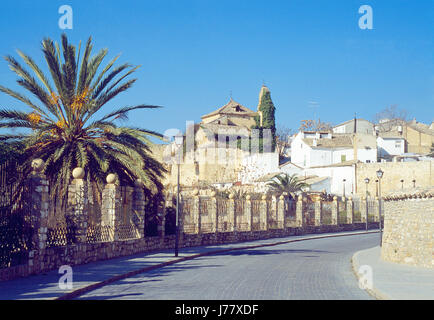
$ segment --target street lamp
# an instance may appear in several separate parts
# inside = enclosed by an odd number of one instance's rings
[[[366,231],[368,231],[368,185],[370,181],[370,179],[369,178],[365,178],[364,181],[365,181],[366,189]]]
[[[382,217],[381,213],[382,209],[382,205],[381,188],[381,181],[384,172],[380,169],[376,172],[379,182],[378,187],[379,185],[379,220],[380,238],[380,246],[382,246],[382,220],[381,222]]]
[[[403,179],[400,180],[401,184],[401,189],[403,189],[403,185],[404,181]]]
[[[414,179],[412,180],[413,184],[413,188],[417,187],[415,186],[416,180]]]
[[[175,142],[175,144],[178,148],[177,175],[177,191],[176,212],[176,218],[175,239],[175,257],[178,257],[179,237],[179,206],[180,198],[179,200],[180,188],[180,169],[181,157],[182,153],[183,141],[184,137],[180,131],[174,138]]]

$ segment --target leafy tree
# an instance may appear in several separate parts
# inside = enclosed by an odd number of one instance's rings
[[[297,193],[303,191],[303,189],[310,186],[304,182],[300,181],[295,174],[289,175],[285,173],[282,173],[277,175],[270,179],[268,185],[271,189],[272,192],[279,193],[287,192],[293,196]]]
[[[81,42],[77,54],[75,46],[69,43],[64,33],[61,38],[61,47],[48,38],[42,40],[42,50],[51,78],[47,76],[31,57],[19,50],[16,51],[33,74],[27,70],[12,56],[5,57],[11,70],[18,75],[18,85],[28,91],[37,102],[17,91],[1,86],[0,90],[29,107],[31,111],[23,111],[11,109],[0,109],[0,128],[24,128],[24,134],[1,134],[0,139],[8,143],[20,143],[24,144],[22,168],[24,172],[30,171],[32,159],[41,158],[45,161],[44,171],[51,183],[51,193],[63,199],[67,190],[66,186],[70,183],[72,170],[77,166],[85,169],[87,179],[96,189],[101,191],[107,174],[111,172],[116,174],[121,184],[130,185],[138,178],[144,182],[145,191],[154,193],[163,188],[159,180],[165,170],[161,164],[153,158],[149,146],[148,136],[163,137],[158,133],[145,129],[118,125],[115,120],[126,120],[129,111],[154,108],[159,106],[147,105],[125,106],[99,117],[95,114],[114,98],[131,87],[137,79],[124,80],[139,68],[127,63],[114,67],[118,55],[105,66],[101,65],[108,52],[106,48],[91,57],[93,45],[89,38],[80,57]]]
[[[279,159],[282,160],[286,158],[285,149],[286,148],[290,146],[289,139],[289,137],[293,134],[293,130],[281,124],[280,123],[277,127],[276,132],[276,149],[279,154]]]

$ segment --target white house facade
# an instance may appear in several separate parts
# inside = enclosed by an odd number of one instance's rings
[[[392,136],[386,137],[388,136],[382,136],[384,137],[378,136],[377,139],[378,157],[381,158],[388,158],[401,155],[405,153],[405,139],[402,137],[395,136],[397,137]]]
[[[291,162],[296,165],[305,168],[320,166],[327,166],[353,160],[361,161],[366,163],[377,162],[377,154],[376,137],[368,134],[334,134],[327,132],[306,132],[300,131],[293,140],[291,146]]]

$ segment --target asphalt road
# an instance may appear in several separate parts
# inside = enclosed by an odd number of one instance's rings
[[[211,256],[206,256],[165,267],[118,281],[82,295],[79,299],[125,299],[186,300],[242,300],[331,299],[335,300],[344,299],[373,299],[368,293],[358,288],[358,283],[351,266],[351,257],[357,251],[378,246],[379,234],[359,235],[310,240],[254,249],[233,251]]]

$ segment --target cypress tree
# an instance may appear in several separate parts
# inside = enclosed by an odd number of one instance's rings
[[[257,125],[253,128],[260,129],[260,144],[262,147],[263,129],[270,129],[272,137],[272,151],[276,150],[275,149],[276,143],[276,137],[275,114],[275,107],[272,101],[271,97],[271,93],[267,87],[263,86],[261,89],[259,103],[258,108],[258,112],[262,113],[262,126],[261,123],[261,119],[260,115],[255,117],[256,124]]]

